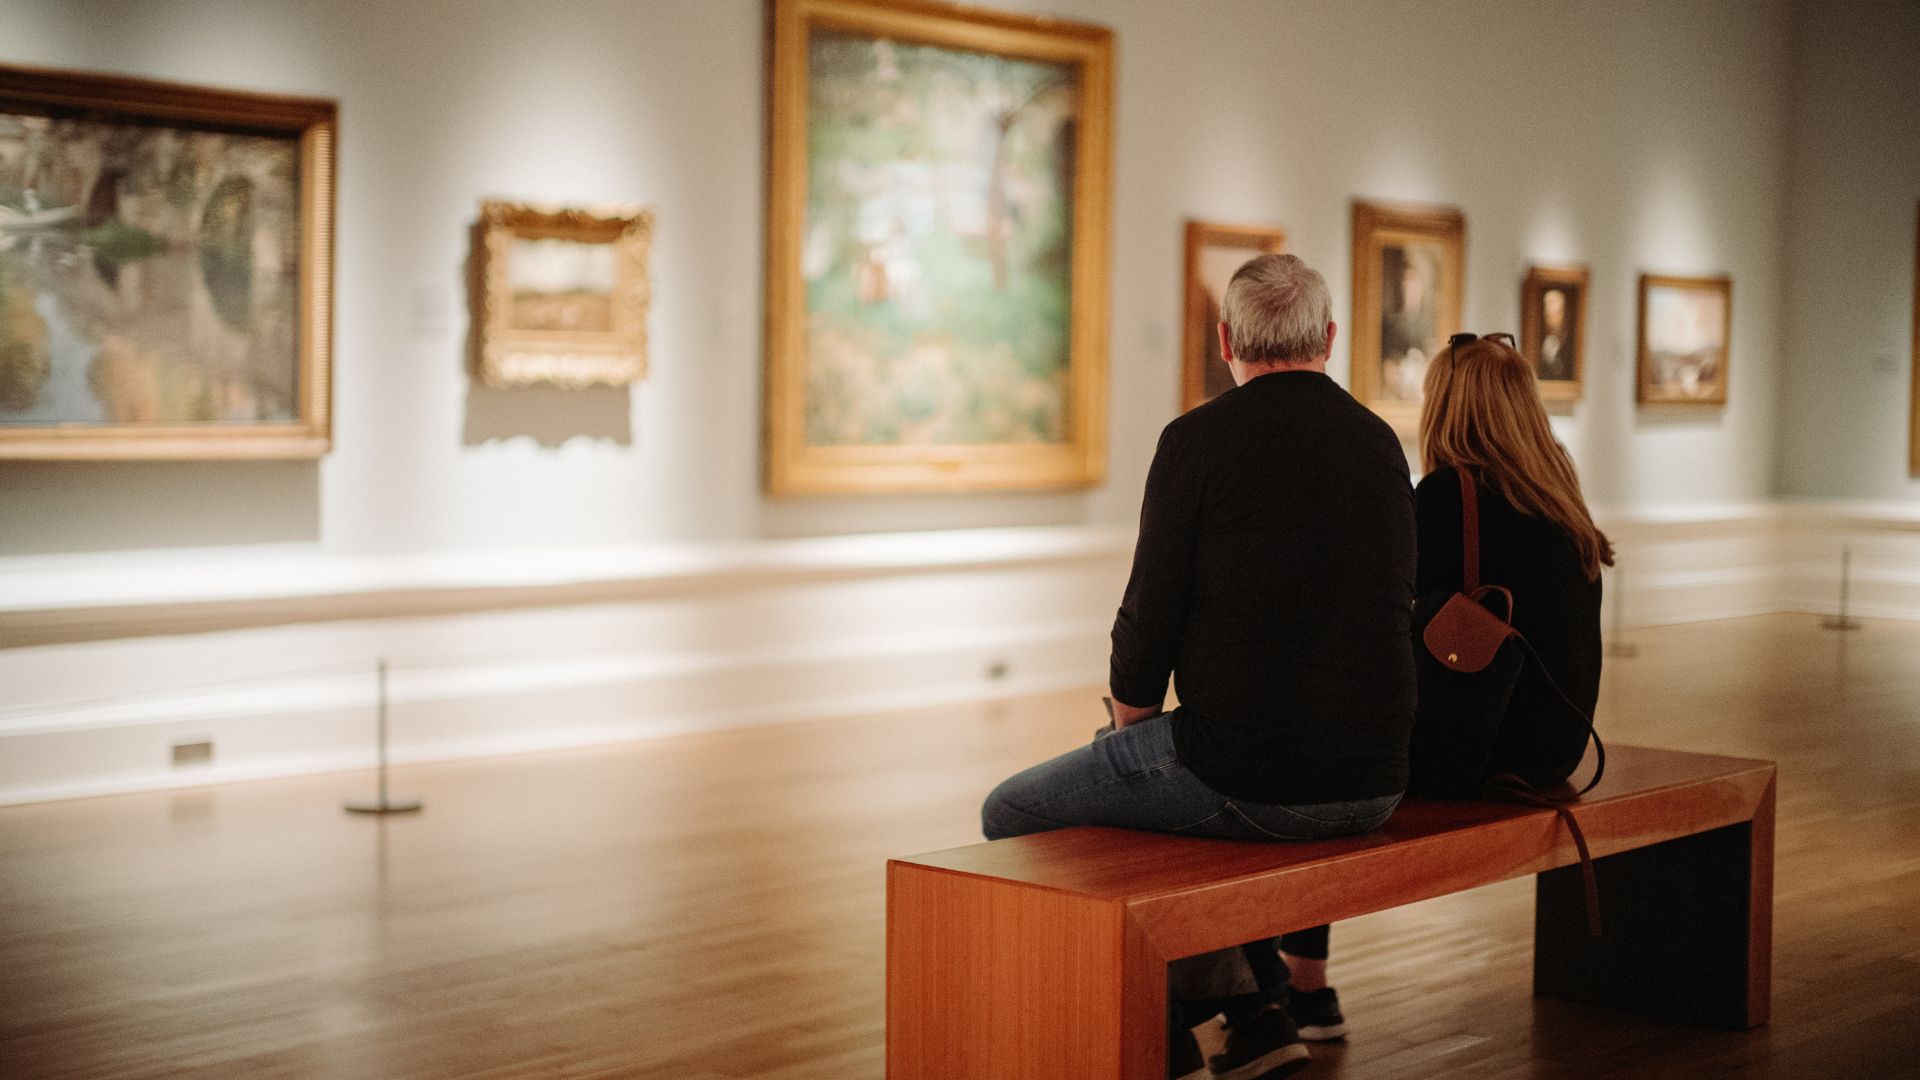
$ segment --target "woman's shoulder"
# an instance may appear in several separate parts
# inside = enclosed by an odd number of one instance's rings
[[[1421,506],[1459,505],[1461,501],[1460,473],[1453,465],[1441,465],[1424,475],[1415,487],[1416,498]]]

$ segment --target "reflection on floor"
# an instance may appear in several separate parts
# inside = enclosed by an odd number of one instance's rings
[[[411,768],[396,783],[427,801],[422,816],[382,822],[343,815],[337,802],[369,786],[365,776],[333,776],[0,809],[0,1077],[405,1077],[880,1078],[884,858],[974,841],[978,800],[1004,774],[1087,736],[1100,706],[1092,689],[996,704],[712,734],[624,747]],[[1774,1026],[1751,1034],[1699,1030],[1529,997],[1530,881],[1520,880],[1364,918],[1335,928],[1334,973],[1354,1032],[1347,1045],[1317,1050],[1313,1077],[1920,1076],[1920,623],[1873,622],[1848,635],[1820,630],[1812,617],[1783,616],[1640,631],[1638,657],[1611,662],[1600,722],[1609,739],[1779,759],[1781,768]]]

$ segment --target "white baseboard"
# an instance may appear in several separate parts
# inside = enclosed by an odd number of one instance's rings
[[[931,705],[1104,684],[1109,624],[1126,574],[1132,536],[1106,529],[1050,529],[773,543],[719,552],[600,554],[558,567],[532,557],[356,565],[303,575],[269,560],[230,578],[216,568],[142,569],[139,590],[124,595],[68,565],[38,575],[4,574],[10,599],[0,607],[0,688],[0,804],[373,767],[374,659],[390,657],[391,760],[400,764],[569,748],[833,715],[903,712]],[[1602,517],[1619,550],[1603,620],[1610,630],[1788,611],[1830,615],[1838,605],[1840,552],[1851,551],[1850,611],[1859,616],[1920,619],[1920,515],[1858,506],[1777,504],[1703,513]],[[211,741],[212,764],[173,767],[173,744]],[[343,777],[343,795],[369,783]]]
[[[394,672],[389,682],[390,761],[405,764],[590,746],[836,715],[907,711],[942,704],[1095,685],[1106,658],[1108,621],[1080,620],[1018,627],[893,635],[885,640],[852,639],[736,653],[708,652],[639,659],[610,656],[562,665],[497,665]],[[0,805],[373,767],[376,697],[372,673],[269,682],[242,692],[189,693],[79,710],[66,716],[12,717],[0,725]],[[175,768],[168,763],[175,742],[211,742],[213,763]],[[1090,727],[1099,707],[1090,696],[1087,706]]]

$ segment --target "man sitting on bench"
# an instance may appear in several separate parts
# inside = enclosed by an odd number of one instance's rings
[[[1373,830],[1388,818],[1404,791],[1416,689],[1409,627],[1415,568],[1414,512],[1408,465],[1395,432],[1326,376],[1335,328],[1324,278],[1293,255],[1262,255],[1237,270],[1222,301],[1221,347],[1237,387],[1166,425],[1148,474],[1133,569],[1111,634],[1112,725],[1091,743],[1003,781],[982,807],[989,840],[1080,825],[1099,825],[1245,840],[1315,839]],[[1239,949],[1174,963],[1170,995],[1186,1008],[1170,1020],[1170,1077],[1274,1080],[1306,1066],[1308,1053],[1284,1008],[1286,970],[1262,942],[1253,967]],[[1226,1050],[1203,1063],[1190,1026],[1224,1011],[1228,1025]],[[1181,704],[1170,714],[1162,711],[1170,676]]]

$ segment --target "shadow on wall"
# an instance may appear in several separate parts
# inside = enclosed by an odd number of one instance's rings
[[[0,555],[16,555],[311,542],[320,538],[320,467],[317,461],[183,461],[179,462],[19,462],[0,465]]]
[[[597,387],[572,390],[549,386],[493,388],[469,381],[463,443],[472,446],[529,436],[543,447],[554,448],[575,437],[612,441],[623,446],[632,446],[631,394],[627,387]]]

